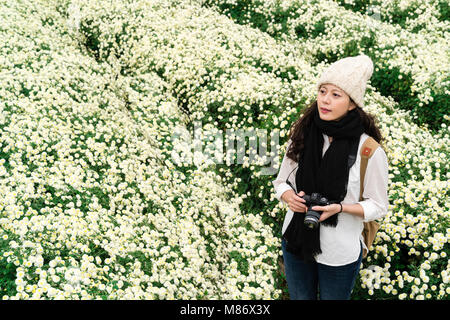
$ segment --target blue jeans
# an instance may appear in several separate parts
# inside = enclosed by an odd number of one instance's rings
[[[357,261],[343,266],[330,266],[315,262],[307,263],[303,261],[295,255],[286,250],[286,243],[284,239],[282,241],[282,247],[284,262],[286,276],[289,294],[291,300],[317,300],[317,294],[319,293],[319,300],[349,300],[356,278],[358,275],[362,259],[362,246],[360,255]]]

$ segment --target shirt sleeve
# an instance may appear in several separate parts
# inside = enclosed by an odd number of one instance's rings
[[[363,221],[366,222],[372,221],[383,217],[387,214],[389,205],[387,192],[388,184],[388,164],[387,157],[384,151],[381,147],[378,147],[368,162],[365,175],[364,182],[363,200],[357,202],[363,207],[364,213]]]
[[[297,162],[289,158],[285,154],[282,161],[279,172],[277,176],[276,180],[272,181],[275,191],[275,195],[278,200],[286,203],[281,197],[284,192],[288,190],[292,190],[291,186],[290,186],[285,182],[289,175],[289,181],[295,188],[295,176],[296,170],[294,170],[297,166]],[[287,151],[291,143],[289,139],[286,150]]]

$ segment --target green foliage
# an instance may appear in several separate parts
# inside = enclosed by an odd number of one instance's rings
[[[346,9],[350,10],[364,14],[367,12],[369,5],[374,1],[368,0],[357,0],[353,1],[350,3],[347,2],[349,1],[342,0],[338,0],[337,2]]]
[[[428,125],[431,130],[437,131],[441,129],[441,124],[449,122],[444,120],[444,115],[450,115],[450,107],[448,97],[442,93],[434,91],[432,92],[433,101],[425,105],[421,104],[416,92],[411,92],[411,87],[413,83],[412,75],[401,72],[399,67],[394,67],[390,66],[388,60],[381,60],[377,63],[378,71],[374,70],[371,80],[372,85],[376,87],[383,96],[392,96],[397,103],[404,109],[412,111],[417,117],[416,121],[418,125]]]
[[[237,270],[241,273],[247,276],[248,276],[248,269],[249,267],[247,259],[238,252],[237,251],[233,251],[229,253],[230,258],[237,262]]]
[[[80,25],[80,30],[86,37],[85,44],[87,49],[93,54],[97,61],[98,60],[100,59],[100,42],[99,38],[100,32],[98,26],[95,26],[93,20],[88,20],[84,23]]]
[[[448,21],[450,18],[450,5],[448,1],[446,0],[441,0],[439,1],[438,2],[438,8],[440,15],[438,18],[440,21]]]
[[[8,252],[12,249],[9,246],[9,240],[4,240],[0,237],[0,252],[2,255],[0,255],[0,296],[9,295],[13,295],[17,294],[15,281],[16,277],[16,269],[17,269],[16,265],[12,262],[6,257],[4,257],[2,253]]]

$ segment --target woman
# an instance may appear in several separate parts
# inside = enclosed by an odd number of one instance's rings
[[[386,154],[382,148],[378,147],[369,160],[365,175],[363,201],[359,201],[360,183],[360,149],[365,140],[370,136],[380,143],[383,138],[375,123],[374,117],[363,111],[363,101],[367,81],[373,73],[373,64],[370,58],[364,54],[354,57],[346,57],[330,65],[321,76],[317,85],[318,91],[317,100],[312,103],[300,119],[295,122],[290,130],[287,151],[283,159],[278,176],[273,182],[277,199],[287,204],[289,208],[284,221],[282,231],[282,249],[288,288],[291,299],[349,299],[360,267],[364,245],[362,235],[363,223],[381,218],[387,214],[388,206],[387,186],[388,182],[388,164]],[[303,223],[308,204],[303,196],[318,193],[332,204],[324,205],[312,205],[311,209],[321,213],[318,226],[310,229]],[[356,159],[349,168],[349,158],[352,154]]]

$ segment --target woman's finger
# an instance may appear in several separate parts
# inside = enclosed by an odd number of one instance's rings
[[[322,222],[323,221],[332,215],[334,214],[327,212],[323,212],[320,217],[319,220],[319,222]]]
[[[304,212],[306,211],[306,207],[297,205],[292,205],[290,206],[291,210],[293,210],[295,212]]]

